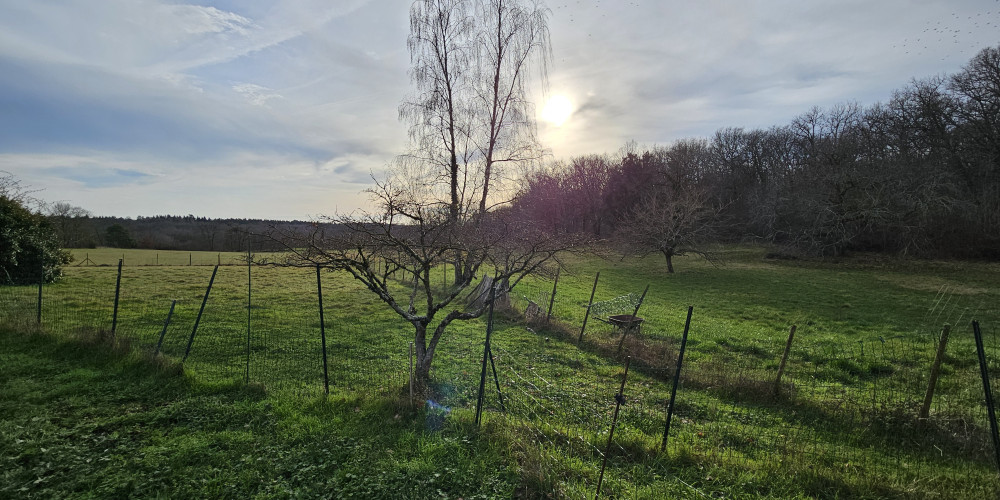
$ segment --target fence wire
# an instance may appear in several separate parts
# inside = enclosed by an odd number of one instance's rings
[[[86,333],[117,337],[143,352],[156,352],[184,363],[185,370],[209,383],[247,382],[262,385],[269,390],[319,395],[324,389],[323,358],[315,274],[309,270],[254,267],[250,272],[249,294],[247,267],[220,266],[193,339],[194,326],[214,268],[206,266],[187,269],[181,277],[174,267],[123,267],[119,292],[117,318],[114,313],[117,270],[113,267],[74,268],[72,278],[42,286],[41,323],[38,322],[38,285],[0,287],[0,323],[17,328],[41,328],[73,334]],[[407,383],[407,334],[396,325],[370,321],[356,315],[338,315],[350,320],[326,323],[326,331],[330,390],[351,391],[367,395],[386,395]],[[352,303],[336,290],[330,290],[326,308],[352,308]]]

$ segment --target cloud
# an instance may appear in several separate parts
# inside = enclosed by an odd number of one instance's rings
[[[329,213],[330,206],[352,209],[365,203],[361,190],[406,144],[406,127],[398,122],[398,103],[409,93],[408,2],[389,0],[298,1],[222,0],[195,3],[171,0],[63,0],[59,2],[0,2],[0,167],[98,214],[196,213],[211,216],[301,217],[306,213]],[[997,43],[995,24],[970,20],[981,14],[994,20],[999,9],[992,0],[972,0],[960,3],[855,0],[822,3],[797,1],[613,2],[550,2],[553,58],[549,73],[552,93],[568,96],[578,108],[562,128],[539,123],[539,136],[558,158],[616,150],[629,139],[653,145],[691,136],[709,137],[718,127],[782,125],[809,108],[856,100],[863,104],[886,98],[912,78],[955,71],[983,46]],[[533,88],[540,110],[543,91]]]
[[[284,42],[319,28],[333,19],[349,14],[366,4],[368,0],[351,0],[339,2],[316,0],[288,3],[242,2],[227,10],[214,7],[152,0],[106,0],[99,2],[84,0],[67,0],[58,3],[22,2],[0,6],[0,53],[42,61],[84,64],[144,75],[180,73],[202,66],[228,61]],[[239,9],[247,10],[247,15],[238,14]]]
[[[867,104],[890,98],[892,91],[905,85],[911,78],[928,76],[944,71],[953,72],[979,49],[996,42],[995,30],[972,25],[967,37],[977,37],[972,49],[950,52],[956,45],[937,41],[954,11],[977,11],[985,15],[1000,11],[994,2],[981,0],[960,5],[927,2],[919,8],[900,0],[873,3],[855,0],[837,3],[774,1],[623,4],[593,1],[554,6],[551,28],[555,54],[551,82],[560,93],[572,94],[581,107],[560,132],[541,129],[542,136],[550,139],[557,156],[614,150],[629,139],[663,143],[689,136],[707,137],[720,127],[767,127],[784,124],[814,106],[826,107],[849,100]],[[936,28],[939,32],[922,57],[899,48],[919,37],[925,41]]]
[[[259,85],[247,83],[232,85],[233,90],[242,95],[252,104],[256,106],[266,106],[269,100],[276,99],[283,99],[281,95],[276,93],[271,89]]]
[[[222,11],[213,7],[207,7],[192,5],[178,5],[157,5],[156,10],[166,15],[161,17],[173,18],[178,21],[177,25],[186,32],[193,35],[212,34],[225,34],[227,39],[231,35],[244,37],[250,34],[251,30],[260,28],[250,20],[235,13]]]
[[[372,181],[372,173],[371,171],[360,168],[353,164],[344,164],[337,167],[333,168],[333,172],[339,176],[342,181],[349,184],[362,185],[369,185]]]
[[[141,185],[156,179],[153,175],[136,170],[119,168],[108,168],[89,162],[71,167],[46,167],[39,170],[44,175],[60,178],[76,182],[86,188],[101,188],[132,185]]]
[[[28,186],[42,189],[37,196],[48,201],[59,200],[86,208],[96,215],[115,215],[124,216],[196,213],[203,216],[221,218],[249,218],[302,219],[367,206],[367,196],[362,192],[370,178],[366,169],[360,165],[366,163],[378,165],[366,157],[353,155],[332,158],[327,162],[317,162],[290,155],[235,154],[225,158],[192,162],[179,166],[168,160],[134,157],[124,159],[120,153],[76,155],[40,154],[0,154],[0,170],[10,171]]]

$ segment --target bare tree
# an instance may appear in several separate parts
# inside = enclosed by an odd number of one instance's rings
[[[491,209],[508,203],[511,197],[501,189],[504,172],[517,173],[544,155],[536,139],[533,107],[527,96],[528,83],[535,68],[543,79],[549,54],[547,20],[548,10],[538,3],[519,0],[416,0],[411,9],[411,33],[408,42],[412,65],[411,78],[418,93],[400,106],[400,117],[410,125],[411,150],[397,159],[395,169],[405,173],[412,187],[422,190],[425,201],[433,200],[446,208],[449,223],[481,217]],[[462,254],[454,254],[456,282],[470,278],[474,265]]]
[[[413,166],[411,175],[429,187],[445,186],[447,191],[448,219],[456,222],[461,216],[468,183],[467,165],[470,155],[469,139],[471,114],[469,109],[472,51],[471,42],[475,26],[467,0],[415,0],[412,5],[410,15],[410,35],[407,42],[411,57],[411,79],[418,93],[400,106],[400,118],[409,122],[413,149],[401,158],[400,164]]]
[[[498,175],[498,166],[505,164],[516,165],[539,160],[544,156],[535,135],[534,106],[527,98],[527,86],[532,68],[538,68],[540,78],[545,79],[547,63],[551,56],[547,19],[549,11],[536,1],[528,2],[517,0],[480,0],[477,4],[477,16],[482,22],[476,41],[475,110],[482,115],[473,134],[482,163],[482,188],[479,203],[479,214],[487,211],[492,189],[496,192],[498,181],[504,177]]]
[[[505,295],[525,277],[556,259],[557,254],[581,244],[579,239],[554,236],[540,229],[511,208],[488,212],[475,223],[449,220],[449,214],[438,205],[414,196],[407,186],[400,187],[387,183],[380,183],[369,191],[381,211],[353,216],[337,216],[325,220],[346,229],[326,238],[318,231],[303,239],[287,234],[284,241],[293,255],[293,264],[307,263],[346,272],[362,283],[394,312],[414,327],[414,340],[416,355],[415,382],[421,393],[429,387],[431,365],[437,348],[451,322],[475,319],[483,315],[492,297]],[[456,251],[466,255],[473,273],[491,273],[485,280],[493,284],[491,297],[468,297],[468,290],[473,281],[470,277],[445,288],[433,284],[432,271],[448,261]]]
[[[947,84],[955,100],[954,115],[955,128],[954,134],[961,145],[958,164],[960,173],[967,183],[970,197],[973,203],[972,222],[979,239],[988,247],[996,248],[1000,243],[1000,46],[984,48],[957,74]]]
[[[11,173],[6,171],[0,170],[0,196],[12,201],[32,210],[39,211],[46,206],[44,202],[32,196],[41,190],[33,189],[25,185]]]
[[[706,191],[690,184],[677,189],[664,189],[647,196],[634,206],[628,217],[623,220],[617,235],[625,254],[636,254],[644,256],[657,252],[663,255],[666,261],[668,274],[674,272],[673,257],[694,254],[715,262],[715,258],[706,246],[713,241],[720,212],[712,205]]]
[[[47,208],[47,216],[60,239],[63,248],[82,248],[96,245],[93,236],[93,229],[90,219],[91,213],[83,208],[71,205],[65,202],[56,202]]]

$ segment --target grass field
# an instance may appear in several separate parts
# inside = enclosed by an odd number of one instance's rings
[[[603,494],[625,498],[703,497],[938,498],[991,497],[999,488],[969,321],[983,323],[992,377],[1000,377],[997,334],[1000,265],[983,263],[900,261],[864,256],[837,263],[764,260],[764,248],[732,248],[721,268],[693,259],[680,259],[672,276],[657,259],[624,262],[572,256],[560,275],[551,324],[524,321],[510,312],[498,324],[493,352],[504,402],[489,384],[486,427],[476,431],[471,422],[482,354],[483,320],[453,326],[434,365],[436,401],[450,408],[448,414],[421,403],[410,409],[404,388],[410,330],[354,281],[338,274],[323,273],[331,396],[324,398],[315,270],[253,268],[248,343],[247,270],[238,266],[220,267],[183,375],[177,370],[213,268],[218,261],[238,262],[242,255],[80,250],[62,282],[43,288],[43,334],[33,334],[37,287],[0,289],[9,326],[2,339],[11,361],[3,363],[3,416],[17,422],[17,432],[3,435],[4,493],[45,496],[68,494],[147,496],[159,485],[175,484],[178,496],[212,496],[228,481],[239,485],[232,496],[276,497],[330,495],[392,498],[406,485],[415,497],[564,497],[593,497],[605,450],[609,450]],[[96,448],[82,445],[49,460],[37,450],[59,448],[133,401],[147,401],[116,440],[135,478],[128,485],[121,476],[102,486],[109,469],[75,465],[102,458]],[[577,340],[596,272],[600,272],[595,302],[650,288],[639,314],[646,319],[641,334],[626,340],[620,355],[614,330],[591,318],[581,344]],[[115,276],[113,266],[124,256],[119,334],[141,353],[153,351],[172,300],[178,300],[161,349],[169,361],[110,352],[99,332],[110,328]],[[687,306],[695,307],[667,450],[659,451]],[[941,327],[954,324],[929,420],[917,419]],[[553,282],[538,276],[515,289],[517,308],[532,299],[545,308]],[[606,446],[626,355],[632,358],[623,405],[610,450]],[[151,477],[152,463],[130,456],[160,438],[159,459],[174,466]],[[798,327],[780,392],[772,384],[791,325]],[[271,416],[245,432],[218,423],[232,416],[234,423],[260,412]],[[270,459],[237,472],[220,470],[264,449]],[[155,400],[205,418],[159,418]],[[77,266],[87,255],[97,266]],[[187,464],[186,446],[198,457]],[[55,472],[41,474],[44,459]]]

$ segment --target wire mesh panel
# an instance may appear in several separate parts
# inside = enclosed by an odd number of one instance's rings
[[[0,286],[0,323],[18,329],[30,329],[38,326],[37,316],[38,306],[38,285],[25,285],[23,286]],[[44,289],[48,286],[43,286],[43,302],[48,299]]]
[[[219,267],[219,269],[196,331],[192,322],[185,322],[172,338],[165,351],[169,355],[182,358],[187,352],[188,358],[184,361],[185,369],[202,379],[213,382],[244,381],[247,373],[248,304],[246,267]],[[203,268],[195,285],[200,295],[206,292],[211,273]],[[189,302],[196,319],[195,307],[200,308],[204,295]]]

